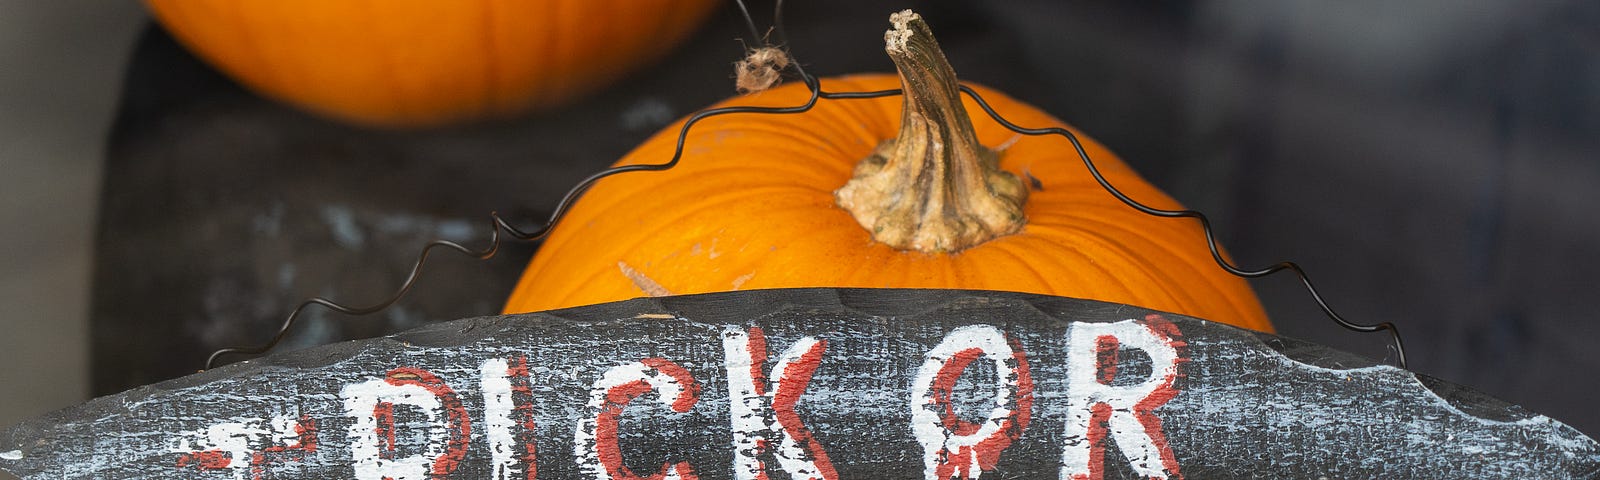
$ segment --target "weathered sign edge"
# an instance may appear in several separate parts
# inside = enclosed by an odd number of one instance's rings
[[[651,311],[672,314],[683,303],[711,301],[726,295],[747,295],[758,290],[660,297],[646,297],[574,308],[588,309],[585,316],[604,320],[584,320],[563,316],[568,309],[523,314],[478,316],[439,322],[389,335],[279,352],[97,398],[36,417],[0,429],[0,452],[20,446],[22,439],[43,437],[39,434],[63,420],[101,412],[123,410],[161,392],[190,388],[267,369],[322,369],[349,360],[373,342],[439,348],[468,344],[499,333],[515,323],[529,320],[597,324],[632,321],[638,312]],[[1005,291],[930,289],[821,288],[781,289],[781,301],[741,304],[744,308],[708,318],[702,315],[690,320],[702,323],[744,324],[747,320],[784,308],[842,308],[868,316],[886,317],[911,316],[962,301],[1016,301],[1058,321],[1096,321],[1060,318],[1049,312],[1062,302],[1120,310],[1129,306],[1093,300]],[[1279,361],[1333,371],[1382,370],[1406,375],[1446,406],[1462,415],[1494,423],[1515,423],[1556,420],[1468,387],[1384,364],[1362,356],[1294,338],[1256,332],[1200,318],[1163,312],[1167,316],[1205,322],[1213,327],[1237,330],[1279,356]],[[1510,406],[1511,411],[1487,411],[1471,408],[1473,398],[1490,398]],[[1154,311],[1134,306],[1139,311]]]

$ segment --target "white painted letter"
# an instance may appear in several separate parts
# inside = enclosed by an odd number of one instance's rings
[[[821,445],[813,438],[796,411],[795,406],[821,361],[827,343],[808,336],[803,337],[782,354],[773,369],[777,378],[769,382],[764,368],[767,357],[767,344],[761,328],[751,328],[749,332],[737,327],[728,327],[723,334],[725,361],[730,399],[730,413],[734,452],[734,478],[741,480],[766,479],[767,467],[759,456],[771,450],[781,468],[793,479],[832,480],[838,476]]]
[[[1064,480],[1101,480],[1104,475],[1104,442],[1113,439],[1135,473],[1143,478],[1182,479],[1176,459],[1163,433],[1160,419],[1151,412],[1179,393],[1173,386],[1181,362],[1185,361],[1178,350],[1184,345],[1175,325],[1156,315],[1151,315],[1141,321],[1129,320],[1113,323],[1072,323],[1068,333],[1068,371],[1069,415],[1066,425],[1066,444],[1062,454],[1060,478]],[[1151,358],[1151,377],[1135,385],[1114,386],[1117,351],[1124,348],[1141,350]]]
[[[925,479],[978,478],[983,471],[994,469],[1003,450],[1022,434],[1031,415],[1033,383],[1029,374],[1026,357],[1020,346],[1011,341],[998,329],[985,325],[969,325],[954,329],[928,353],[915,379],[911,392],[912,427],[916,439],[924,448]],[[977,423],[964,422],[956,415],[951,398],[961,374],[971,362],[980,358],[988,359],[994,366],[998,381],[990,410],[984,421]]]
[[[470,422],[464,408],[452,390],[433,374],[417,368],[399,368],[389,372],[386,377],[346,386],[341,392],[347,415],[355,419],[348,432],[355,476],[361,480],[423,480],[442,477],[455,469],[465,455],[470,434]],[[392,458],[400,438],[410,438],[397,435],[394,411],[399,404],[415,407],[425,415],[428,432],[422,453],[402,458]]]
[[[492,359],[485,362],[480,369],[485,408],[485,436],[488,441],[490,456],[490,478],[494,480],[534,479],[537,473],[535,433],[532,406],[528,403],[531,399],[531,387],[526,357],[519,356],[509,361],[502,359]]]

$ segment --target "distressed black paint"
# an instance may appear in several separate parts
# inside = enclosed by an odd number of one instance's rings
[[[682,366],[699,385],[698,400],[686,413],[674,412],[648,392],[622,410],[617,430],[623,461],[633,472],[654,473],[667,463],[686,462],[705,479],[732,478],[734,461],[723,335],[729,327],[760,327],[773,360],[805,335],[827,342],[825,353],[794,409],[841,478],[924,478],[923,448],[911,432],[912,384],[929,351],[957,327],[986,324],[1002,331],[1024,351],[1032,382],[1031,419],[983,478],[1055,478],[1060,471],[1073,391],[1067,384],[1068,332],[1074,322],[1102,323],[1144,318],[1150,311],[1123,305],[1026,294],[929,290],[800,289],[643,299],[540,314],[476,318],[436,324],[394,336],[283,353],[105,397],[13,427],[0,435],[0,468],[27,478],[249,478],[251,469],[201,471],[205,465],[253,461],[217,452],[179,452],[217,424],[244,424],[260,430],[251,449],[263,451],[257,470],[274,478],[352,478],[352,417],[340,393],[356,383],[379,381],[405,367],[431,372],[457,396],[471,428],[464,456],[449,478],[492,478],[480,367],[492,359],[528,359],[526,391],[515,395],[533,416],[539,478],[584,478],[573,444],[593,384],[611,367],[658,357]],[[1181,334],[1183,349],[1175,396],[1153,410],[1184,478],[1590,478],[1600,473],[1600,443],[1560,423],[1466,389],[1318,346],[1177,315],[1162,314]],[[982,419],[981,399],[994,390],[992,372],[975,367],[963,376],[952,397],[963,420]],[[415,407],[393,407],[397,458],[428,451],[426,432],[411,431],[423,415]],[[1137,382],[1161,366],[1136,349],[1116,351],[1117,372],[1107,385]],[[1136,478],[1115,442],[1105,442],[1105,478]],[[303,441],[290,435],[296,425],[315,436],[315,449],[294,449]],[[393,382],[423,382],[405,369]],[[774,478],[785,478],[771,458],[766,459]]]

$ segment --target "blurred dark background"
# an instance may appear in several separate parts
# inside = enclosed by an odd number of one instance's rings
[[[1600,434],[1598,355],[1590,346],[1600,335],[1587,301],[1600,292],[1591,276],[1600,265],[1600,168],[1600,3],[1583,1],[1443,0],[1314,2],[1270,0],[1158,1],[863,2],[834,0],[790,3],[786,16],[791,51],[818,76],[893,69],[880,50],[888,13],[911,6],[927,17],[961,78],[1005,90],[1087,131],[1181,201],[1210,215],[1225,246],[1246,267],[1293,259],[1308,270],[1333,306],[1353,321],[1401,325],[1413,370],[1470,386],[1564,421],[1591,435]],[[100,165],[89,218],[95,218],[86,301],[90,394],[101,395],[193,372],[216,347],[265,341],[293,303],[316,294],[356,303],[379,299],[398,286],[422,245],[437,237],[482,245],[489,236],[488,213],[496,210],[524,225],[536,225],[570,184],[605,166],[668,122],[732,94],[731,66],[748,35],[730,4],[678,52],[580,104],[508,120],[410,131],[371,130],[324,120],[255,96],[195,59],[154,24],[140,26],[118,68]],[[316,311],[289,338],[287,348],[379,335],[427,322],[495,312],[534,247],[515,244],[490,263],[445,254],[433,259],[414,295],[378,315],[356,318]],[[1384,336],[1349,333],[1326,319],[1292,276],[1254,281],[1280,333],[1376,357],[1390,356]],[[37,211],[50,206],[4,193],[5,210]],[[39,241],[25,226],[0,234],[8,246]],[[0,147],[0,167],[49,161],[17,155]],[[81,366],[18,356],[7,348],[6,364]],[[6,123],[41,121],[14,111],[0,113]],[[7,269],[7,285],[31,282]],[[5,296],[19,306],[40,298]],[[17,322],[8,303],[3,323]],[[29,254],[10,248],[6,261]]]

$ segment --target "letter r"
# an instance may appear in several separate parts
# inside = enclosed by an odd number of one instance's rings
[[[1105,441],[1115,441],[1134,472],[1143,478],[1181,479],[1178,462],[1153,411],[1179,393],[1172,383],[1179,374],[1179,364],[1186,361],[1179,349],[1185,345],[1176,326],[1159,316],[1151,315],[1142,320],[1128,320],[1112,323],[1072,323],[1068,333],[1068,416],[1059,479],[1064,480],[1101,480],[1104,476]],[[1124,347],[1144,351],[1151,359],[1151,375],[1136,385],[1114,386],[1117,352]]]

